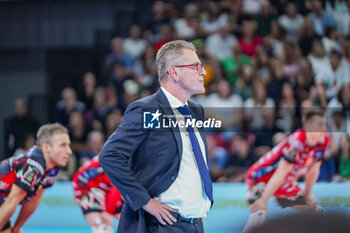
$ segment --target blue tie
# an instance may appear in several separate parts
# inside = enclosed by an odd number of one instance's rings
[[[198,140],[195,134],[193,127],[190,125],[188,125],[187,130],[189,134],[190,139],[197,164],[202,180],[204,184],[205,191],[210,201],[213,200],[212,187],[211,178],[203,157]],[[184,105],[184,106],[177,108],[181,114],[185,116],[185,122],[187,122],[190,118],[191,120],[191,116],[188,105]]]

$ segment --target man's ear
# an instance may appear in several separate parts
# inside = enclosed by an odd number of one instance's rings
[[[43,151],[43,152],[48,153],[50,149],[50,145],[48,143],[44,142],[41,147]]]
[[[176,67],[171,66],[168,68],[168,72],[170,79],[174,80],[176,83],[179,79],[178,74],[176,69],[174,68]]]

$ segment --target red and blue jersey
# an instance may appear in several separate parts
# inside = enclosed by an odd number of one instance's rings
[[[317,143],[314,147],[311,147],[306,144],[306,134],[304,130],[300,129],[292,134],[285,140],[276,146],[270,151],[259,159],[256,163],[251,166],[246,175],[246,182],[249,189],[261,182],[266,183],[268,182],[274,173],[277,167],[281,157],[293,164],[293,168],[286,177],[284,181],[274,195],[281,197],[296,196],[301,190],[298,185],[297,180],[307,172],[308,168],[318,161],[323,159],[329,143],[329,137],[325,134],[324,138]]]
[[[114,187],[102,168],[99,163],[98,156],[96,156],[90,160],[85,163],[79,168],[72,181],[73,185],[74,197],[85,214],[86,213],[92,211],[106,211],[112,214],[120,212],[123,202],[122,197],[119,191]]]
[[[40,185],[43,188],[47,188],[53,185],[56,176],[59,170],[58,166],[47,171],[46,170],[46,162],[43,155],[41,150],[34,146],[28,152],[15,156],[3,161],[0,165],[0,197],[4,199],[7,197],[10,191],[13,184],[18,186],[27,192],[27,195],[24,200],[27,200],[34,196]]]

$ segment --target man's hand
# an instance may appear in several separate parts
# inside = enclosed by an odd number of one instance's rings
[[[305,198],[308,205],[313,210],[315,210],[317,206],[318,205],[317,200],[314,195],[306,195]]]
[[[254,203],[250,205],[250,212],[251,214],[257,211],[258,210],[262,209],[266,211],[267,211],[267,203],[260,198],[259,199],[254,202]]]
[[[173,209],[172,208],[153,199],[151,199],[143,208],[143,209],[151,214],[156,217],[159,222],[164,225],[168,224],[167,223],[171,225],[175,222],[178,221],[171,215],[170,211],[174,212],[178,212],[177,210]]]

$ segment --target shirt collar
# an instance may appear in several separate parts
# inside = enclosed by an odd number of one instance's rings
[[[164,93],[169,102],[170,106],[173,108],[177,108],[183,106],[184,104],[178,99],[166,90],[165,88],[161,87],[161,89]],[[187,100],[185,104],[186,105],[188,105]]]

